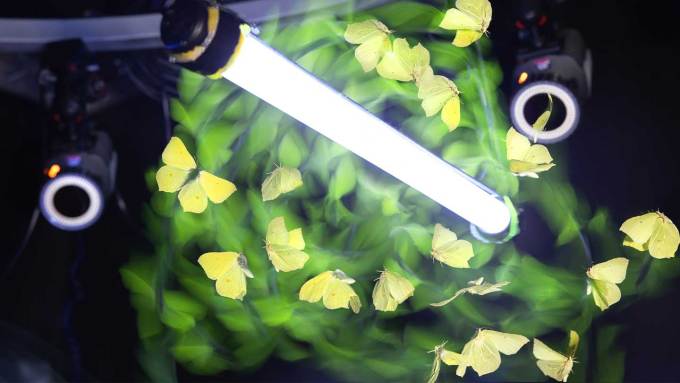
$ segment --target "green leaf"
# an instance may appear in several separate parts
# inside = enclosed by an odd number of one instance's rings
[[[245,129],[244,124],[231,124],[224,121],[219,121],[208,125],[203,132],[197,139],[197,155],[198,161],[202,169],[212,172],[216,171],[230,160],[232,156],[231,146],[238,137],[242,134]]]
[[[289,320],[292,314],[292,305],[280,297],[268,297],[259,299],[253,301],[253,304],[264,324],[271,327],[281,326]]]
[[[309,154],[305,141],[295,130],[291,130],[283,136],[279,145],[278,154],[280,165],[289,167],[298,168],[301,164],[304,158],[306,158]]]
[[[283,114],[274,108],[269,107],[260,113],[251,124],[246,141],[246,149],[249,157],[251,158],[265,150],[270,149],[270,147],[277,137],[278,128],[282,118],[283,118]]]
[[[338,200],[353,191],[356,185],[357,179],[356,169],[353,160],[350,156],[346,156],[340,160],[340,161],[331,180],[329,188],[329,194],[331,198]]]
[[[195,134],[197,126],[183,104],[177,99],[172,99],[170,102],[170,110],[171,118],[178,123],[190,133]]]

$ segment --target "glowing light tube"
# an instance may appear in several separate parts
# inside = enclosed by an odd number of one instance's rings
[[[235,84],[387,172],[473,224],[486,233],[493,234],[502,233],[510,224],[510,213],[505,204],[464,173],[431,153],[343,95],[330,87],[252,35],[247,35],[241,47],[223,76]]]

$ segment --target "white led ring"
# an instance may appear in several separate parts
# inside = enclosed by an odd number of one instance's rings
[[[550,144],[558,142],[563,140],[573,133],[577,126],[580,118],[580,108],[576,97],[571,91],[559,83],[551,82],[536,82],[523,87],[515,96],[512,101],[510,109],[513,122],[515,128],[524,135],[537,142]],[[525,108],[528,101],[533,97],[542,94],[549,94],[553,97],[559,99],[565,107],[565,118],[562,124],[555,129],[540,131],[535,130],[527,120],[525,114]]]
[[[101,214],[104,206],[100,189],[91,179],[83,175],[69,174],[63,174],[47,182],[42,189],[40,197],[40,206],[43,216],[54,226],[63,230],[70,231],[76,231],[84,229],[95,223]],[[86,211],[78,217],[70,217],[63,214],[57,209],[54,203],[54,198],[57,192],[63,188],[70,186],[77,187],[87,194],[89,201],[89,205]]]

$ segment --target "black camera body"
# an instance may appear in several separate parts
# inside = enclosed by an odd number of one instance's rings
[[[559,4],[554,1],[525,0],[520,2],[518,18],[515,23],[518,43],[515,68],[513,72],[513,95],[510,108],[510,113],[514,128],[540,143],[554,143],[566,139],[577,128],[580,118],[581,107],[591,94],[593,61],[590,51],[579,31],[561,27],[555,16],[555,9]],[[558,101],[563,122],[554,129],[539,131],[533,129],[532,123],[528,121],[527,112],[528,106],[534,97],[549,95]]]

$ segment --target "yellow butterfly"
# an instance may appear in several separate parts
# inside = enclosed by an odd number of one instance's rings
[[[444,29],[456,31],[456,35],[452,43],[458,47],[466,47],[477,41],[487,30],[490,24],[492,17],[492,8],[489,0],[456,0],[456,7],[448,10],[439,26]]]
[[[282,194],[292,191],[302,185],[303,185],[302,177],[300,172],[297,168],[282,167],[278,167],[267,176],[262,185],[261,189],[263,201],[268,201],[276,199]]]
[[[516,176],[526,176],[534,178],[538,178],[538,173],[546,171],[556,165],[552,163],[553,159],[545,146],[541,145],[532,145],[528,139],[511,127],[506,136],[507,158],[510,163],[510,169]]]
[[[450,298],[446,300],[436,303],[431,304],[431,306],[440,307],[445,305],[449,303],[461,295],[467,293],[475,295],[485,295],[490,293],[502,291],[502,287],[507,286],[510,282],[505,281],[493,284],[492,283],[484,282],[484,278],[480,277],[479,279],[468,282],[469,287],[464,288],[460,289]]]
[[[680,243],[680,235],[677,228],[670,219],[660,212],[653,212],[627,219],[620,227],[620,231],[624,232],[627,236],[622,245],[634,248],[639,251],[644,251],[648,250],[650,255],[655,258],[661,259],[674,257]]]
[[[381,311],[395,311],[398,305],[402,303],[414,294],[414,288],[409,280],[397,274],[387,271],[383,271],[380,275],[377,283],[375,284],[372,296],[375,309]]]
[[[446,342],[445,342],[435,347],[432,351],[435,355],[432,368],[427,383],[435,383],[439,375],[441,367],[442,362],[448,365],[458,365],[462,363],[462,355],[454,352],[449,351],[444,348]]]
[[[348,25],[344,35],[345,40],[352,44],[360,44],[355,52],[355,56],[365,72],[373,70],[383,56],[390,48],[390,42],[388,36],[391,32],[382,22],[373,19]]]
[[[567,356],[553,350],[538,339],[534,337],[534,343],[533,352],[534,356],[537,360],[537,364],[539,368],[545,375],[554,379],[560,382],[566,382],[571,372],[575,362],[574,358],[579,344],[579,334],[572,330],[570,332]]]
[[[419,89],[418,96],[422,101],[421,105],[425,112],[426,116],[430,117],[441,111],[441,118],[451,132],[459,126],[461,116],[459,91],[455,84],[450,80],[444,76],[434,75],[427,72],[417,84]]]
[[[470,268],[468,261],[474,256],[472,244],[467,241],[458,239],[455,233],[449,230],[440,224],[436,224],[432,241],[432,249],[431,254],[433,258],[454,268]]]
[[[465,344],[460,356],[454,355],[451,360],[457,362],[458,366],[456,373],[459,377],[464,377],[467,367],[471,367],[480,376],[486,375],[495,371],[500,367],[501,361],[500,354],[509,355],[513,355],[517,353],[522,346],[530,341],[525,337],[521,335],[506,333],[483,329],[479,329],[475,337]]]
[[[207,208],[208,199],[214,203],[220,203],[227,199],[236,189],[235,185],[229,181],[216,176],[206,171],[199,171],[197,177],[187,183],[190,176],[197,168],[196,162],[180,139],[173,136],[162,153],[162,160],[164,164],[156,173],[156,179],[160,192],[175,192],[179,190],[178,198],[184,212],[201,213]]]
[[[299,293],[299,300],[315,303],[323,299],[324,306],[329,309],[350,308],[355,313],[359,313],[361,306],[360,299],[350,285],[355,283],[354,279],[348,277],[345,273],[338,269],[334,271],[327,271],[320,274],[306,282],[302,287]]]
[[[253,278],[253,273],[249,270],[246,257],[244,255],[234,252],[210,252],[204,254],[199,257],[198,262],[201,266],[208,277],[212,280],[216,280],[216,289],[218,294],[224,297],[240,300],[245,296],[247,291],[246,282],[246,277]]]
[[[384,53],[384,56],[377,66],[377,73],[384,78],[401,81],[415,81],[419,82],[425,74],[432,74],[432,69],[430,66],[430,56],[429,51],[420,44],[418,44],[411,49],[406,39],[402,38],[394,39],[391,49]]]
[[[303,268],[310,256],[302,251],[305,247],[305,243],[303,237],[301,228],[288,231],[283,217],[276,217],[269,223],[266,236],[266,243],[265,248],[269,258],[278,273],[280,271],[287,272]]]
[[[625,258],[619,257],[592,266],[587,270],[586,274],[589,279],[588,282],[587,295],[592,294],[596,305],[603,311],[619,301],[621,297],[620,289],[617,285],[624,281],[629,261]]]

